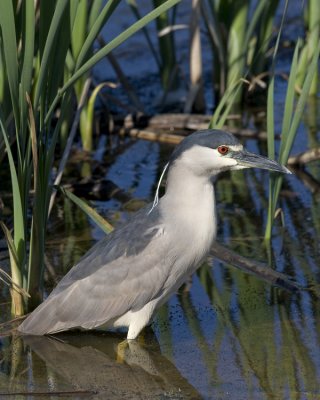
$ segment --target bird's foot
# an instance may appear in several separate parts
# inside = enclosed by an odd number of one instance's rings
[[[126,339],[122,341],[117,345],[116,356],[116,362],[122,364],[125,362],[125,352],[129,345],[128,344],[128,340]]]

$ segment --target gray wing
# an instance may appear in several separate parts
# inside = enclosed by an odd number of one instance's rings
[[[121,228],[116,230],[96,244],[69,272],[61,281],[44,303],[39,306],[18,328],[19,332],[39,335],[79,327],[90,329],[122,315],[129,310],[137,310],[154,298],[158,297],[167,278],[168,270],[168,242],[165,230],[160,222],[159,211],[155,209],[149,216],[144,208],[128,224]]]

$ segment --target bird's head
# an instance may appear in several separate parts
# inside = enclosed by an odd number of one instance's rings
[[[201,175],[214,176],[221,172],[229,170],[237,170],[247,168],[258,168],[283,173],[291,173],[288,169],[275,161],[263,156],[246,151],[243,146],[231,133],[219,130],[208,130],[197,131],[184,139],[175,149],[170,160],[170,164],[180,165],[191,170],[196,175]]]

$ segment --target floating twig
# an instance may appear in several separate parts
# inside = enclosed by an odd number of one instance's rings
[[[304,165],[313,161],[319,160],[320,158],[320,147],[312,149],[311,149],[293,156],[289,157],[288,161],[288,165]]]

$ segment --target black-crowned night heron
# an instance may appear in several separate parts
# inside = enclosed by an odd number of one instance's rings
[[[70,270],[48,297],[18,328],[21,333],[37,335],[51,334],[75,328],[90,329],[128,327],[127,339],[135,339],[151,319],[155,312],[188,278],[204,260],[208,254],[216,235],[217,220],[215,202],[214,183],[218,174],[223,171],[255,167],[283,173],[289,172],[286,168],[267,158],[247,152],[236,138],[231,133],[215,130],[201,130],[187,137],[176,147],[168,163],[168,174],[165,195],[157,202],[144,208],[135,214],[127,224],[115,230],[100,241],[87,252],[77,265]]]

